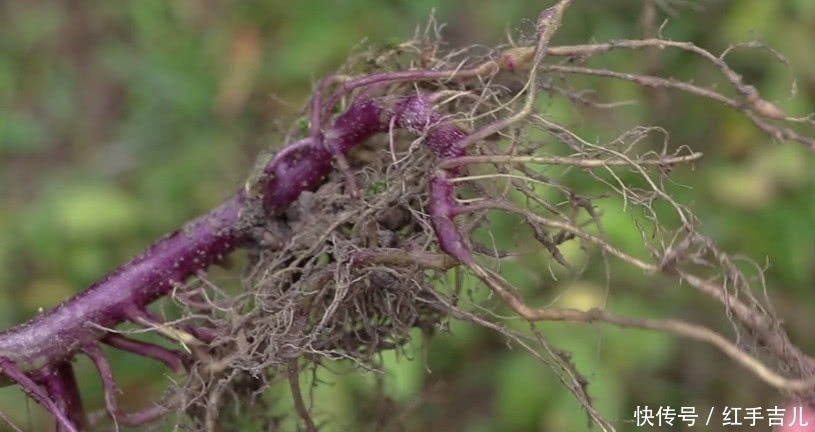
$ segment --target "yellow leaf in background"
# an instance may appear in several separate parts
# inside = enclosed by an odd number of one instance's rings
[[[50,278],[40,278],[33,281],[23,289],[19,290],[21,297],[18,302],[24,309],[29,310],[50,309],[72,295],[76,294],[76,289],[72,286],[62,279]]]
[[[585,265],[589,257],[584,245],[577,241],[567,241],[557,247],[566,262],[573,268],[580,268]],[[566,268],[556,261],[548,251],[544,250],[542,253],[544,257],[544,262],[547,266],[547,276],[549,268],[558,276],[565,276],[570,274],[572,270]]]
[[[232,118],[242,110],[254,86],[254,82],[260,61],[260,40],[258,32],[253,28],[244,27],[237,30],[232,41],[231,51],[228,61],[227,69],[223,76],[215,103],[215,107],[218,113],[225,117]]]
[[[813,164],[809,155],[809,151],[802,146],[784,145],[765,146],[755,154],[753,164],[753,172],[760,176],[766,176],[775,186],[785,189],[794,189],[805,185],[812,177]]]
[[[719,125],[714,144],[715,148],[725,156],[733,158],[743,157],[752,153],[754,149],[763,145],[760,141],[761,137],[756,134],[754,127],[750,123],[740,116],[739,112],[732,110],[728,110],[720,114],[723,120]]]
[[[553,305],[555,307],[580,310],[581,311],[587,311],[596,308],[603,308],[606,304],[606,293],[603,287],[593,282],[582,280],[569,283],[562,287],[562,293],[555,301]]]
[[[70,238],[81,238],[87,240],[94,238],[101,238],[130,230],[142,220],[144,216],[143,210],[133,198],[120,189],[101,185],[79,185],[64,189],[56,200],[54,212],[51,216],[62,234]]]
[[[763,209],[772,202],[775,196],[775,190],[773,180],[765,173],[740,167],[718,167],[713,169],[709,178],[709,190],[715,200],[726,205],[746,209]]]

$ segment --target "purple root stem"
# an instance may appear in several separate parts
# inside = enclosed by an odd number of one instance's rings
[[[19,386],[26,394],[44,407],[52,415],[63,429],[68,432],[79,432],[66,415],[48,394],[35,382],[15,365],[12,361],[5,357],[0,357],[0,371]]]
[[[99,347],[94,344],[85,347],[82,351],[89,357],[99,373],[102,381],[105,404],[108,415],[118,424],[130,427],[142,425],[158,418],[167,412],[166,408],[156,405],[134,413],[127,413],[120,411],[116,396],[117,390],[112,371],[109,363]]]
[[[447,173],[439,170],[430,180],[429,191],[430,195],[429,204],[429,212],[432,225],[441,249],[446,253],[462,263],[469,265],[474,264],[475,260],[467,243],[454,221],[455,216],[461,212],[461,206],[454,201],[455,194],[454,185],[447,177]]]
[[[117,334],[110,334],[99,340],[103,343],[112,347],[141,356],[147,357],[158,361],[164,364],[175,373],[179,373],[188,362],[185,355],[178,351],[172,350],[153,344],[133,339]]]
[[[321,81],[310,101],[310,116],[309,137],[315,142],[323,143],[323,135],[321,129],[322,119],[339,101],[341,97],[363,87],[372,88],[389,84],[435,80],[450,80],[495,74],[502,68],[512,71],[522,59],[514,57],[520,57],[519,53],[512,51],[502,54],[499,62],[489,61],[467,69],[431,70],[419,70],[388,72],[358,77],[341,83],[328,99],[327,103],[323,104],[323,98],[331,83],[336,80],[336,76],[327,77]],[[348,165],[342,149],[328,144],[331,152],[335,157],[338,163],[338,167],[345,177],[353,198],[358,195],[359,189]],[[447,142],[447,146],[453,147],[451,142]],[[428,115],[437,116],[434,112]]]
[[[66,416],[77,428],[81,430],[87,427],[87,419],[83,406],[72,364],[66,360],[58,363],[50,370],[46,370],[44,376],[36,380],[43,383],[48,394]],[[63,432],[68,430],[63,425],[58,423],[56,428],[57,432]]]
[[[240,240],[232,228],[238,221],[246,200],[245,194],[237,193],[211,212],[192,221],[179,230],[156,242],[144,252],[79,294],[69,299],[56,308],[37,316],[29,322],[0,333],[0,354],[26,369],[37,369],[56,361],[69,358],[82,347],[103,337],[110,329],[129,319],[131,311],[142,308],[172,291],[175,285],[222,258],[234,249]]]
[[[133,323],[144,327],[147,326],[157,326],[162,324],[164,320],[145,308],[134,308],[127,312],[127,319]]]
[[[111,334],[109,330],[128,320],[146,323],[157,320],[143,320],[148,304],[173,292],[174,287],[223,259],[248,239],[241,230],[242,214],[254,196],[247,195],[249,189],[241,189],[217,207],[156,242],[141,254],[59,306],[21,325],[0,333],[0,385],[9,380],[21,386],[33,399],[47,408],[64,430],[72,432],[85,424],[81,419],[65,417],[79,400],[69,361],[77,352],[85,352],[97,367],[103,382],[108,413],[123,424],[142,424],[165,413],[161,406],[133,415],[124,415],[118,411],[112,372],[98,345],[98,340],[131,352],[160,360],[173,369],[179,369],[180,358],[170,351]],[[257,184],[265,212],[271,215],[291,204],[302,192],[316,188],[331,171],[335,161],[344,175],[351,194],[358,195],[358,188],[344,155],[351,148],[376,133],[386,132],[393,128],[403,128],[422,135],[430,150],[442,161],[464,156],[467,146],[504,126],[496,122],[468,135],[454,124],[448,123],[433,108],[433,95],[401,96],[374,100],[360,97],[323,133],[322,117],[346,94],[363,87],[381,86],[388,83],[483,76],[496,73],[502,68],[514,69],[530,59],[515,49],[501,54],[499,62],[489,61],[471,68],[445,71],[419,70],[370,75],[343,82],[323,105],[322,100],[332,79],[322,81],[311,102],[309,137],[284,147],[267,165]],[[447,177],[459,175],[461,168],[437,169],[430,181],[430,199],[428,205],[432,224],[442,250],[463,263],[472,266],[475,262],[463,234],[456,227],[454,217],[466,209],[456,203],[454,185]],[[543,12],[538,22],[539,46],[535,52],[533,64],[539,63],[545,51],[540,49],[554,30],[545,27],[569,2],[561,1],[558,5]],[[25,373],[40,374],[55,369],[58,378],[43,381],[51,396]],[[207,334],[201,329],[190,333],[197,337]],[[212,340],[215,334],[201,337]]]
[[[368,75],[352,79],[342,83],[334,92],[323,107],[323,111],[329,110],[338,103],[342,96],[362,87],[378,86],[397,83],[436,80],[447,80],[458,79],[487,74],[497,73],[500,67],[498,63],[487,62],[469,69],[455,69],[435,71],[426,69],[420,70],[390,72]],[[327,88],[327,84],[335,77],[324,79],[320,88],[313,99],[319,101],[318,95]],[[311,117],[319,120],[320,115]],[[316,109],[313,101],[311,109]]]
[[[0,333],[0,380],[3,374],[22,387],[38,402],[48,409],[69,432],[76,430],[56,404],[23,370],[37,371],[70,358],[81,350],[90,356],[102,376],[108,412],[123,424],[142,424],[165,413],[165,408],[156,407],[137,414],[119,414],[114,396],[115,388],[110,367],[97,346],[97,341],[110,336],[109,330],[124,322],[149,316],[145,307],[159,298],[170,294],[177,285],[220,261],[247,240],[239,229],[242,214],[250,199],[242,188],[210,212],[195,219],[155,243],[135,258],[59,306],[21,325]],[[441,160],[464,156],[466,149],[461,144],[467,137],[466,133],[434,111],[432,95],[356,100],[324,134],[324,142],[308,138],[290,144],[277,153],[264,169],[260,189],[264,210],[271,215],[287,206],[304,191],[316,188],[332,170],[335,155],[343,154],[375,133],[387,132],[393,128],[403,128],[423,136],[427,146]],[[452,219],[459,210],[455,203],[454,188],[447,175],[458,175],[458,169],[437,172],[431,180],[429,205],[432,222],[442,250],[464,263],[474,262],[463,238]],[[177,361],[144,346],[125,342],[115,337],[104,342],[118,345],[123,349],[175,365]],[[201,329],[194,336],[212,340],[216,335]]]

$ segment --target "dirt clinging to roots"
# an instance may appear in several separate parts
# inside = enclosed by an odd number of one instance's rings
[[[778,390],[802,391],[806,383],[787,379],[765,367],[753,355],[760,355],[777,369],[805,377],[815,368],[815,362],[793,347],[760,294],[766,287],[743,276],[731,259],[698,230],[699,222],[687,206],[671,198],[673,168],[692,164],[703,155],[669,143],[667,130],[643,125],[609,133],[610,137],[585,137],[526,105],[524,91],[532,82],[548,101],[560,98],[584,115],[605,118],[616,105],[589,98],[583,80],[569,81],[595,70],[584,66],[591,57],[613,50],[664,46],[700,54],[694,45],[653,39],[546,48],[562,63],[540,65],[541,77],[518,70],[463,79],[394,84],[365,90],[365,97],[389,97],[433,93],[438,96],[438,111],[467,132],[528,110],[528,114],[473,145],[468,154],[485,158],[464,167],[457,198],[479,204],[454,220],[480,262],[461,265],[440,252],[427,215],[428,181],[440,162],[422,145],[421,138],[402,130],[376,136],[349,154],[349,161],[361,194],[354,200],[346,177],[335,171],[317,191],[303,193],[293,205],[269,219],[259,208],[250,208],[247,228],[255,240],[239,291],[231,292],[203,278],[196,288],[197,302],[186,302],[186,316],[222,332],[208,348],[192,347],[200,361],[177,393],[191,430],[235,430],[248,419],[262,423],[261,430],[277,430],[286,415],[310,432],[319,429],[310,388],[300,388],[300,377],[345,360],[355,370],[378,370],[382,351],[402,350],[416,333],[428,337],[445,330],[452,319],[490,328],[540,361],[584,407],[589,421],[607,431],[615,428],[595,410],[586,388],[589,381],[578,372],[568,353],[550,345],[532,323],[546,321],[589,323],[658,331],[711,344]],[[644,319],[615,315],[601,308],[584,311],[528,306],[518,290],[501,277],[501,259],[526,254],[546,258],[549,268],[542,277],[555,279],[555,266],[565,278],[578,280],[595,267],[611,292],[610,260],[637,270],[639,274],[665,277],[719,305],[742,338],[736,343],[703,326],[669,319]],[[431,25],[424,36],[398,46],[354,57],[339,73],[354,75],[409,69],[441,70],[474,68],[488,60],[497,65],[505,52],[529,52],[528,47],[471,48],[443,54],[436,29]],[[721,60],[709,60],[746,100],[731,100],[686,82],[599,70],[597,80],[610,75],[640,86],[700,95],[736,108],[771,136],[788,136],[808,142],[787,128],[763,122],[759,116],[779,116]],[[632,217],[650,257],[636,257],[605,237],[598,201],[622,207]],[[476,242],[491,235],[486,214],[496,210],[508,216],[515,227],[514,250],[508,251]],[[462,286],[449,277],[453,268],[480,282],[477,288],[492,295],[493,304],[460,306]],[[294,403],[293,410],[272,416],[275,401],[267,389],[282,384]],[[584,263],[568,263],[558,248],[566,242],[575,242],[587,257]],[[506,327],[498,314],[507,310],[531,325],[525,332]],[[284,140],[289,143],[307,134],[300,123]]]
[[[350,198],[344,176],[334,173],[316,192],[305,192],[283,213],[253,230],[261,246],[253,248],[240,294],[226,293],[209,283],[205,290],[212,307],[204,320],[224,333],[211,345],[207,355],[210,359],[194,372],[185,389],[187,412],[206,429],[206,424],[223,426],[232,409],[233,422],[241,418],[248,406],[258,405],[262,392],[275,381],[287,381],[295,373],[330,360],[346,359],[361,369],[378,370],[378,353],[401,349],[410,339],[410,330],[417,329],[429,336],[444,325],[447,306],[439,301],[432,282],[441,275],[428,269],[428,264],[410,253],[435,249],[435,239],[424,211],[427,197],[427,175],[435,160],[421,148],[401,146],[397,155],[382,149],[388,139],[376,138],[353,154],[351,159],[362,195],[358,201]],[[442,270],[453,263],[438,253],[437,262],[429,264]],[[191,310],[187,313],[200,316],[201,311]],[[404,163],[393,164],[393,156]]]

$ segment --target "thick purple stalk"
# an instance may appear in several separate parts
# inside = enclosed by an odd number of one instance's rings
[[[194,220],[155,243],[142,253],[85,290],[53,309],[36,317],[30,321],[0,334],[0,355],[12,361],[24,369],[39,368],[46,364],[69,357],[86,345],[102,337],[105,333],[104,329],[113,327],[129,319],[140,309],[171,291],[174,284],[183,282],[189,276],[221,259],[235,248],[238,240],[232,228],[239,218],[239,212],[245,201],[244,193],[239,192],[207,214]]]
[[[69,385],[73,377],[69,362],[78,352],[89,356],[102,376],[107,411],[121,424],[136,425],[151,421],[167,412],[163,406],[156,405],[138,413],[122,413],[116,402],[116,388],[110,367],[99,348],[99,342],[163,362],[175,371],[188,359],[176,352],[116,335],[109,330],[126,321],[141,323],[153,321],[146,307],[198,272],[221,260],[248,239],[241,229],[241,216],[250,201],[246,189],[241,189],[217,207],[156,242],[141,254],[56,308],[12,329],[0,333],[0,386],[4,378],[18,384],[57,418],[59,431],[82,431],[84,418],[78,393]],[[258,183],[264,209],[269,215],[289,205],[304,191],[316,188],[331,171],[336,158],[374,134],[394,128],[404,128],[423,135],[428,146],[441,160],[464,156],[466,134],[434,111],[432,95],[362,100],[353,103],[324,134],[300,140],[285,147],[263,169]],[[461,208],[455,202],[453,185],[446,176],[457,174],[459,167],[434,173],[430,183],[430,208],[431,220],[443,250],[464,263],[472,263],[472,257],[452,219]],[[68,365],[67,370],[51,379],[40,379],[41,373],[50,371],[56,365]]]
[[[38,369],[48,364],[69,358],[85,346],[105,336],[106,330],[135,317],[149,304],[170,292],[175,285],[218,261],[239,246],[243,234],[234,229],[248,200],[242,189],[208,213],[195,219],[176,231],[159,240],[142,253],[85,290],[55,308],[21,325],[0,333],[0,355],[14,363],[22,370]],[[332,169],[333,151],[343,153],[375,133],[387,131],[389,127],[405,128],[425,134],[429,147],[441,158],[460,156],[465,151],[452,145],[466,135],[452,124],[440,124],[441,116],[433,111],[431,97],[424,96],[358,101],[337,118],[332,128],[326,130],[324,145],[308,139],[298,141],[282,149],[269,163],[264,171],[267,177],[261,190],[266,211],[271,212],[289,205],[303,191],[315,188]]]
[[[106,407],[111,417],[127,425],[141,424],[164,414],[165,407],[157,405],[135,414],[120,413],[116,399],[117,391],[110,366],[98,345],[102,343],[161,361],[176,371],[190,359],[179,353],[117,335],[110,330],[127,320],[145,325],[156,320],[146,309],[149,304],[172,291],[175,286],[220,260],[249,239],[240,218],[257,193],[261,194],[264,211],[269,215],[288,206],[304,191],[316,188],[336,165],[345,176],[352,194],[357,189],[343,154],[372,135],[394,128],[404,128],[421,135],[429,149],[440,159],[449,160],[464,156],[468,145],[502,127],[503,123],[495,123],[469,135],[434,111],[434,95],[400,96],[368,99],[372,88],[390,82],[450,78],[494,73],[501,67],[514,67],[517,63],[503,58],[500,63],[489,62],[471,69],[452,72],[426,70],[369,76],[347,82],[333,93],[325,105],[321,99],[329,81],[324,82],[313,99],[309,137],[285,147],[265,166],[252,188],[239,190],[217,207],[156,242],[141,254],[56,308],[12,329],[0,333],[0,386],[5,379],[17,384],[57,418],[58,430],[75,431],[83,428],[84,418],[69,361],[82,352],[95,364],[102,378]],[[475,263],[465,238],[454,223],[454,217],[467,209],[456,203],[454,186],[448,177],[459,175],[462,168],[436,169],[430,180],[429,214],[441,249],[461,262],[470,265]],[[368,88],[323,134],[321,119],[341,96],[361,87]],[[211,338],[206,329],[189,329],[189,333]],[[561,13],[570,0],[561,0],[557,7]],[[537,50],[535,64],[539,63],[543,51]],[[42,377],[48,371],[58,373],[52,378]],[[542,34],[554,32],[545,25]],[[539,44],[545,44],[549,37],[541,37]]]
[[[39,379],[43,383],[48,394],[66,415],[67,417],[77,428],[82,429],[87,426],[87,420],[81,399],[78,385],[70,362],[65,361],[55,364],[50,370],[46,370],[44,376]],[[57,429],[57,432],[62,432],[68,430],[60,425]]]

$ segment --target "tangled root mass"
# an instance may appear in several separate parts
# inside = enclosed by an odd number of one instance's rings
[[[692,45],[655,39],[547,48],[551,58],[566,60],[541,65],[535,82],[539,90],[534,110],[482,140],[457,162],[463,173],[457,180],[459,201],[472,204],[456,221],[480,263],[465,266],[440,252],[427,210],[429,173],[439,169],[439,160],[421,145],[422,138],[399,130],[372,139],[348,157],[360,195],[354,198],[348,178],[338,171],[314,192],[303,193],[293,205],[270,218],[260,208],[250,209],[246,227],[256,240],[243,275],[241,290],[230,290],[203,278],[176,296],[189,319],[220,330],[209,347],[193,347],[200,360],[178,392],[189,429],[229,430],[252,418],[267,430],[283,430],[287,420],[312,431],[329,423],[311,403],[310,388],[301,388],[301,376],[342,363],[357,371],[379,370],[381,352],[403,349],[418,333],[429,338],[446,329],[450,320],[461,320],[495,330],[552,369],[585,408],[590,421],[606,431],[615,427],[594,409],[584,379],[566,355],[548,345],[541,333],[510,330],[494,312],[509,312],[528,321],[602,322],[609,325],[655,330],[710,343],[775,388],[804,395],[813,387],[809,381],[793,379],[815,374],[815,362],[792,346],[764,299],[753,294],[763,288],[742,274],[732,260],[697,230],[698,223],[690,209],[672,198],[670,176],[676,166],[683,170],[702,156],[688,149],[672,147],[665,131],[657,127],[635,127],[599,144],[548,118],[545,98],[566,98],[580,110],[609,110],[615,105],[589,99],[569,82],[576,76],[596,76],[627,80],[635,84],[708,97],[745,114],[761,131],[812,147],[811,139],[784,124],[793,120],[762,99],[721,60]],[[604,310],[580,311],[530,307],[501,273],[500,262],[522,254],[548,254],[553,270],[577,279],[592,266],[606,268],[612,260],[685,284],[726,309],[740,341],[737,345],[701,326],[670,320],[648,320],[614,315]],[[524,41],[485,53],[477,48],[444,52],[433,25],[421,36],[395,47],[363,53],[353,58],[338,76],[401,70],[470,70],[491,62],[504,66],[502,73],[474,73],[461,80],[416,80],[363,89],[367,98],[434,92],[438,110],[466,131],[474,131],[524,110],[528,72],[506,60],[530,59],[505,53],[525,53]],[[736,92],[730,96],[684,82],[590,68],[584,61],[612,50],[637,50],[648,47],[673,48],[700,55],[717,67]],[[634,256],[604,238],[603,219],[594,202],[614,196],[635,215],[651,259]],[[536,242],[523,241],[523,250],[504,250],[488,242],[492,215],[498,211],[510,215]],[[491,292],[499,301],[482,308],[461,300],[464,291],[453,271],[480,280],[479,289]],[[267,389],[280,385],[290,393],[294,412],[279,413]],[[569,263],[559,249],[567,242],[578,243],[590,257],[587,264]],[[294,127],[287,140],[307,135],[305,128]]]

